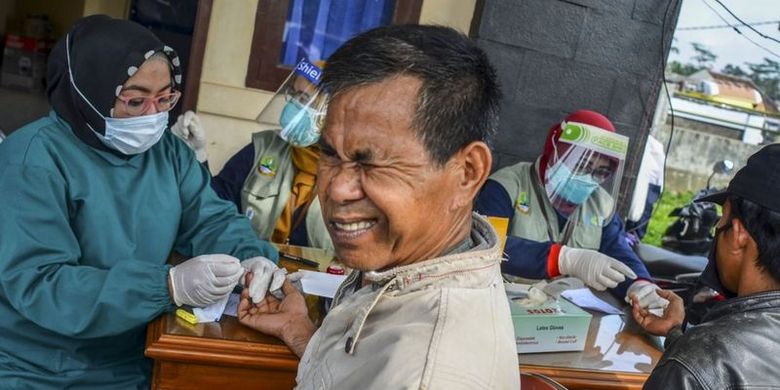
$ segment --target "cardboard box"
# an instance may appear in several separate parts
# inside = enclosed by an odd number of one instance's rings
[[[9,34],[6,38],[3,53],[2,67],[0,77],[0,83],[3,86],[20,88],[35,91],[40,91],[44,89],[44,84],[46,69],[46,62],[50,46],[48,41],[21,36],[13,34]]]
[[[592,316],[588,313],[563,298],[557,299],[550,297],[546,303],[532,307],[523,307],[510,298],[510,310],[515,330],[516,344],[518,353],[554,352],[563,351],[583,351]]]

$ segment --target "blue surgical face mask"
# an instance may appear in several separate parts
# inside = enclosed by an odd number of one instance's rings
[[[594,180],[590,175],[573,175],[569,167],[562,163],[559,163],[548,170],[546,187],[548,194],[558,196],[571,203],[579,205],[585,202],[595,190],[599,187],[599,183]]]
[[[286,103],[283,109],[279,120],[282,127],[281,133],[281,137],[293,146],[302,147],[310,146],[318,141],[320,136],[319,131],[315,128],[313,109],[304,106],[294,98]]]
[[[126,155],[131,155],[143,153],[157,143],[161,138],[167,126],[169,116],[167,111],[154,114],[134,117],[122,118],[104,117],[105,123],[105,136],[95,132],[96,136],[107,146],[120,152]]]

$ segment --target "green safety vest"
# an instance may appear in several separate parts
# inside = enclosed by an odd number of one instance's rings
[[[534,163],[524,162],[503,168],[495,172],[490,178],[502,185],[509,195],[514,207],[514,213],[509,226],[508,235],[540,242],[551,241],[572,247],[598,250],[601,242],[602,228],[610,221],[613,204],[612,198],[600,186],[585,203],[576,209],[569,222],[571,231],[568,239],[566,239],[565,230],[558,229],[558,217],[542,185],[538,179],[538,168],[539,160]]]
[[[255,152],[255,161],[251,170],[244,183],[241,194],[241,203],[242,209],[250,218],[252,226],[261,238],[269,240],[280,216],[288,201],[295,173],[291,155],[291,146],[285,141],[279,137],[276,131],[263,131],[253,134],[252,138]],[[308,241],[311,247],[333,250],[333,245],[323,220],[319,200],[315,197],[308,209],[305,218]]]

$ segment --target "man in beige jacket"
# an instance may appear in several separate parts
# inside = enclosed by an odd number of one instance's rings
[[[302,295],[287,281],[283,287],[285,298],[280,301],[270,296],[255,306],[244,293],[239,309],[241,323],[280,338],[299,356],[298,389],[341,389],[378,388],[519,389],[519,375],[513,328],[500,273],[501,250],[497,235],[484,218],[472,213],[472,202],[489,173],[492,157],[486,142],[495,133],[500,95],[493,70],[484,52],[462,34],[445,27],[408,25],[383,27],[369,31],[348,41],[330,57],[321,85],[332,95],[321,139],[317,185],[324,220],[334,244],[338,259],[355,270],[340,287],[331,309],[318,330],[309,319]]]

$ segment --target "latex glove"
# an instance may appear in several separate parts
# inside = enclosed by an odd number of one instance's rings
[[[171,127],[171,131],[182,140],[195,152],[196,158],[201,163],[205,162],[208,158],[206,148],[206,136],[205,131],[197,115],[193,111],[189,110],[183,114],[178,116],[176,123]]]
[[[602,291],[608,288],[613,288],[626,279],[635,279],[636,275],[628,266],[617,260],[594,250],[573,248],[566,246],[562,246],[560,252],[558,260],[558,267],[561,274],[574,276],[582,280],[585,284],[598,291]]]
[[[250,272],[254,275],[248,286],[250,297],[254,303],[259,303],[264,299],[271,286],[282,286],[286,275],[286,271],[280,272],[278,266],[270,260],[262,256],[258,256],[242,261],[241,265],[246,272]],[[245,286],[245,277],[242,277],[240,282],[242,286]]]
[[[631,284],[626,293],[625,301],[630,304],[631,300],[630,296],[635,295],[640,308],[645,309],[651,309],[664,308],[668,306],[669,301],[659,296],[657,292],[660,288],[653,283],[645,280],[638,280]]]
[[[169,273],[170,283],[174,301],[177,306],[186,305],[197,307],[203,307],[216,302],[230,293],[236,285],[243,273],[239,260],[231,256],[222,254],[213,254],[209,255],[202,255],[188,260],[170,269]]]
[[[298,291],[303,292],[301,279],[303,278],[303,273],[299,271],[288,275],[287,272],[284,268],[279,268],[274,274],[268,290],[268,293],[280,300],[284,299],[285,295],[282,288],[285,280],[289,281]],[[277,275],[277,273],[281,273],[281,275]]]

